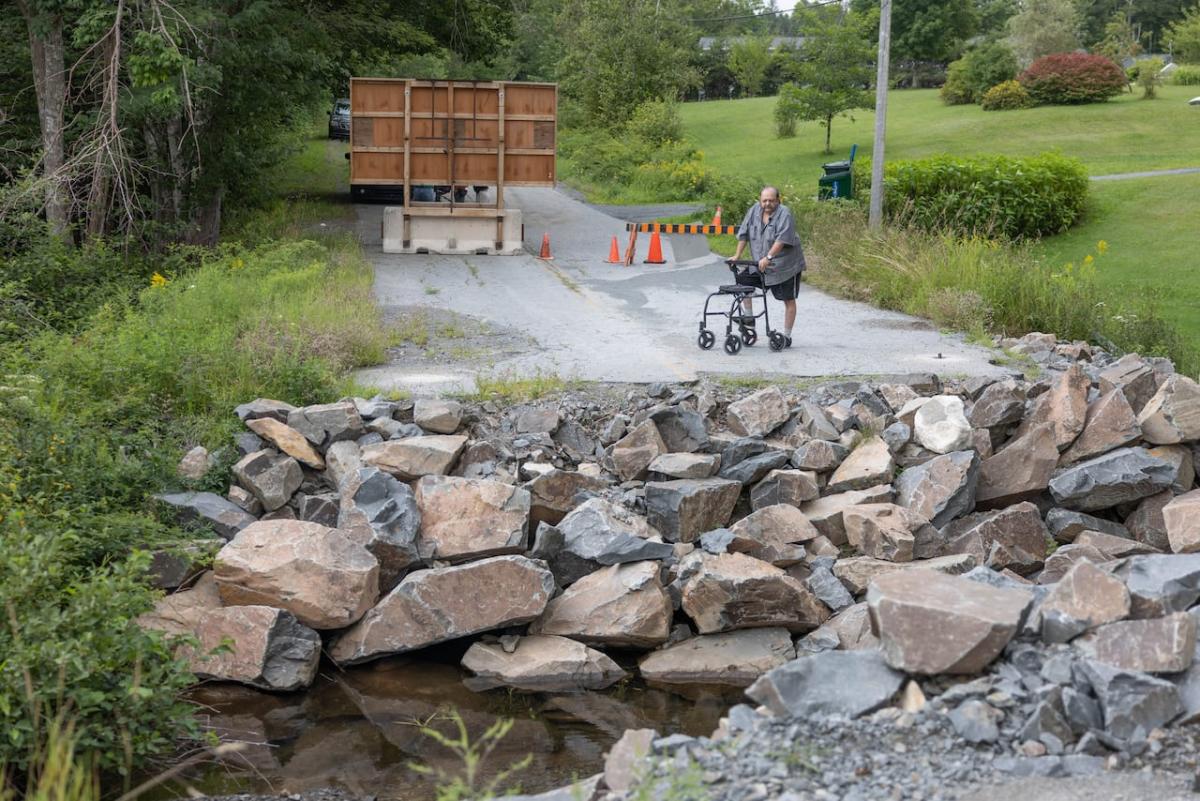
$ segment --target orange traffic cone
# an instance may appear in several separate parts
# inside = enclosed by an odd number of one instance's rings
[[[653,231],[651,237],[648,258],[643,262],[646,264],[664,264],[665,260],[663,257],[660,235],[658,231]]]
[[[620,256],[620,255],[617,237],[613,235],[611,242],[609,256],[605,263],[616,264],[624,263]]]
[[[718,205],[715,213],[712,219],[711,226],[721,226],[722,224],[721,215],[722,217],[722,211],[721,206]]]
[[[550,249],[550,242],[548,233],[544,233],[540,251],[538,258],[545,260],[553,260]]]

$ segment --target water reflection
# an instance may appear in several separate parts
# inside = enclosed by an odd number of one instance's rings
[[[397,658],[343,671],[326,665],[317,683],[306,692],[284,695],[267,694],[236,685],[210,685],[194,690],[193,699],[204,707],[203,721],[223,739],[246,742],[246,749],[219,764],[203,766],[183,776],[184,783],[206,794],[301,792],[327,786],[398,801],[432,798],[435,781],[415,772],[409,765],[416,761],[453,772],[459,763],[448,751],[420,732],[420,724],[431,719],[440,730],[450,735],[453,725],[435,716],[449,706],[460,712],[473,740],[500,717],[512,717],[516,724],[484,765],[490,776],[531,753],[534,762],[518,776],[523,792],[539,792],[601,771],[604,753],[626,728],[652,727],[662,733],[709,734],[735,695],[691,687],[689,697],[637,684],[624,684],[605,692],[568,695],[528,695],[499,690],[476,693],[468,688],[456,663]],[[187,793],[178,783],[157,797],[179,797]]]

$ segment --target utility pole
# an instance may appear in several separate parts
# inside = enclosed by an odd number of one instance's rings
[[[878,229],[882,223],[883,185],[885,150],[886,118],[889,75],[891,11],[893,0],[880,0],[880,23],[877,62],[877,81],[875,111],[875,125],[872,164],[871,191],[869,209],[869,228]]]

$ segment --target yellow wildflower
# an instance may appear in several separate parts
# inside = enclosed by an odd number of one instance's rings
[[[150,282],[151,287],[160,288],[165,287],[167,283],[167,279],[162,275],[156,271],[152,276]]]
[[[230,265],[232,270],[238,270],[244,267],[244,261],[241,257],[237,257],[232,260]]]
[[[1084,257],[1083,262],[1086,265],[1091,265],[1094,261],[1094,257],[1089,254]]]
[[[1108,249],[1108,243],[1104,240],[1100,240],[1097,244],[1097,250],[1100,255],[1104,254]]]

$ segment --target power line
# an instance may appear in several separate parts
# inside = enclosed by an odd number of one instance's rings
[[[777,14],[790,14],[796,12],[796,8],[776,8],[776,11],[761,11],[755,14],[739,14],[735,17],[704,17],[696,19],[685,19],[684,22],[695,23],[726,23],[738,19],[756,19],[762,17],[773,17]],[[806,2],[801,8],[815,8],[819,6],[840,6],[843,0],[824,0],[820,2]]]

